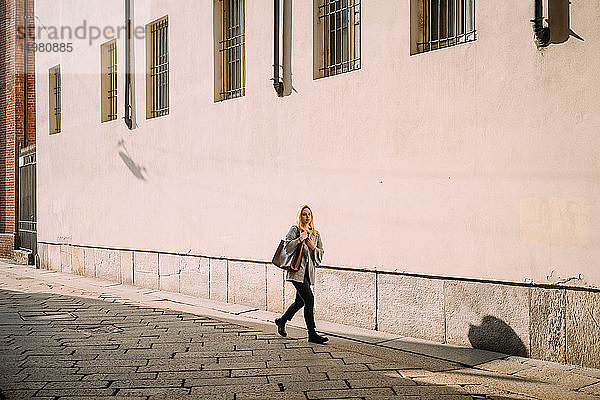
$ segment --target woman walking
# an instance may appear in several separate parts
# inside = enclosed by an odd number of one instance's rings
[[[320,265],[324,253],[323,246],[319,232],[314,227],[314,220],[312,212],[308,205],[303,205],[298,212],[297,224],[292,226],[286,235],[285,244],[285,251],[292,255],[298,246],[302,246],[302,252],[300,266],[297,271],[288,270],[286,280],[291,281],[296,290],[295,300],[280,318],[275,319],[275,323],[281,336],[287,336],[285,329],[286,322],[290,320],[304,306],[304,317],[308,334],[308,341],[321,344],[327,342],[328,338],[316,334],[316,327],[314,319],[314,296],[310,286],[315,282],[315,266]]]

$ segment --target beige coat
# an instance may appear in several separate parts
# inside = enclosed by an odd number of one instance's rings
[[[303,249],[302,257],[299,269],[298,271],[288,271],[287,273],[286,280],[291,281],[303,282],[306,269],[308,269],[310,284],[314,286],[315,278],[315,267],[321,264],[324,252],[322,240],[318,231],[315,235],[308,233],[316,245],[315,251],[310,249],[305,240],[302,245]],[[291,254],[296,250],[299,244],[300,230],[296,225],[292,225],[288,232],[285,239],[285,249],[286,253]]]

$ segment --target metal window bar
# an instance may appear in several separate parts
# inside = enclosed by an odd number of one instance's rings
[[[320,70],[323,77],[325,77],[360,69],[361,63],[361,27],[360,23],[361,5],[361,0],[323,0],[323,3],[319,7],[319,21],[323,32],[324,58],[323,66]]]
[[[423,19],[422,28],[422,41],[417,42],[417,52],[422,53],[476,40],[475,17],[475,0],[422,0],[422,15]]]
[[[245,0],[222,0],[223,19],[222,24],[223,28],[222,35],[222,39],[219,43],[221,56],[222,68],[222,85],[220,94],[223,100],[245,96],[245,70],[244,66],[245,48],[245,22],[244,20]]]
[[[108,120],[115,120],[117,117],[117,61],[116,42],[109,44],[108,53],[109,63],[108,68],[109,84],[108,93],[109,107]]]
[[[61,82],[60,67],[54,68],[54,86],[53,90],[55,98],[55,110],[54,108],[55,122],[54,133],[61,133]]]
[[[168,46],[168,19],[165,18],[153,24],[151,28],[151,48],[152,54],[151,58],[152,62],[151,67],[151,92],[152,96],[151,103],[151,117],[157,117],[169,114],[169,69]]]

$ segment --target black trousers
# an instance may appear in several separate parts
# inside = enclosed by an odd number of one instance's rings
[[[296,297],[294,303],[292,303],[282,317],[282,320],[286,321],[290,321],[296,313],[304,306],[304,317],[307,329],[310,332],[314,332],[316,328],[314,317],[314,296],[310,287],[308,275],[308,267],[302,283],[294,281],[292,283],[296,289]]]

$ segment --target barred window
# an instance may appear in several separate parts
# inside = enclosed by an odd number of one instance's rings
[[[215,100],[219,101],[245,96],[245,0],[218,0],[215,4],[215,20],[215,39],[215,48],[219,50],[215,60]]]
[[[412,0],[418,2],[417,7],[416,20],[411,21],[417,25],[417,32],[411,31],[414,35],[413,38],[415,43],[411,46],[411,54],[426,52],[476,40],[475,19],[475,0]]]
[[[58,65],[49,69],[49,134],[61,133],[61,80],[60,65]]]
[[[117,62],[116,39],[114,39],[101,45],[101,121],[104,122],[115,120],[117,117]]]
[[[146,117],[149,119],[169,114],[169,64],[168,41],[168,15],[146,25],[146,55],[147,61],[146,84]]]
[[[315,30],[314,78],[326,77],[360,69],[361,65],[361,0],[318,0],[317,5],[318,9]]]

